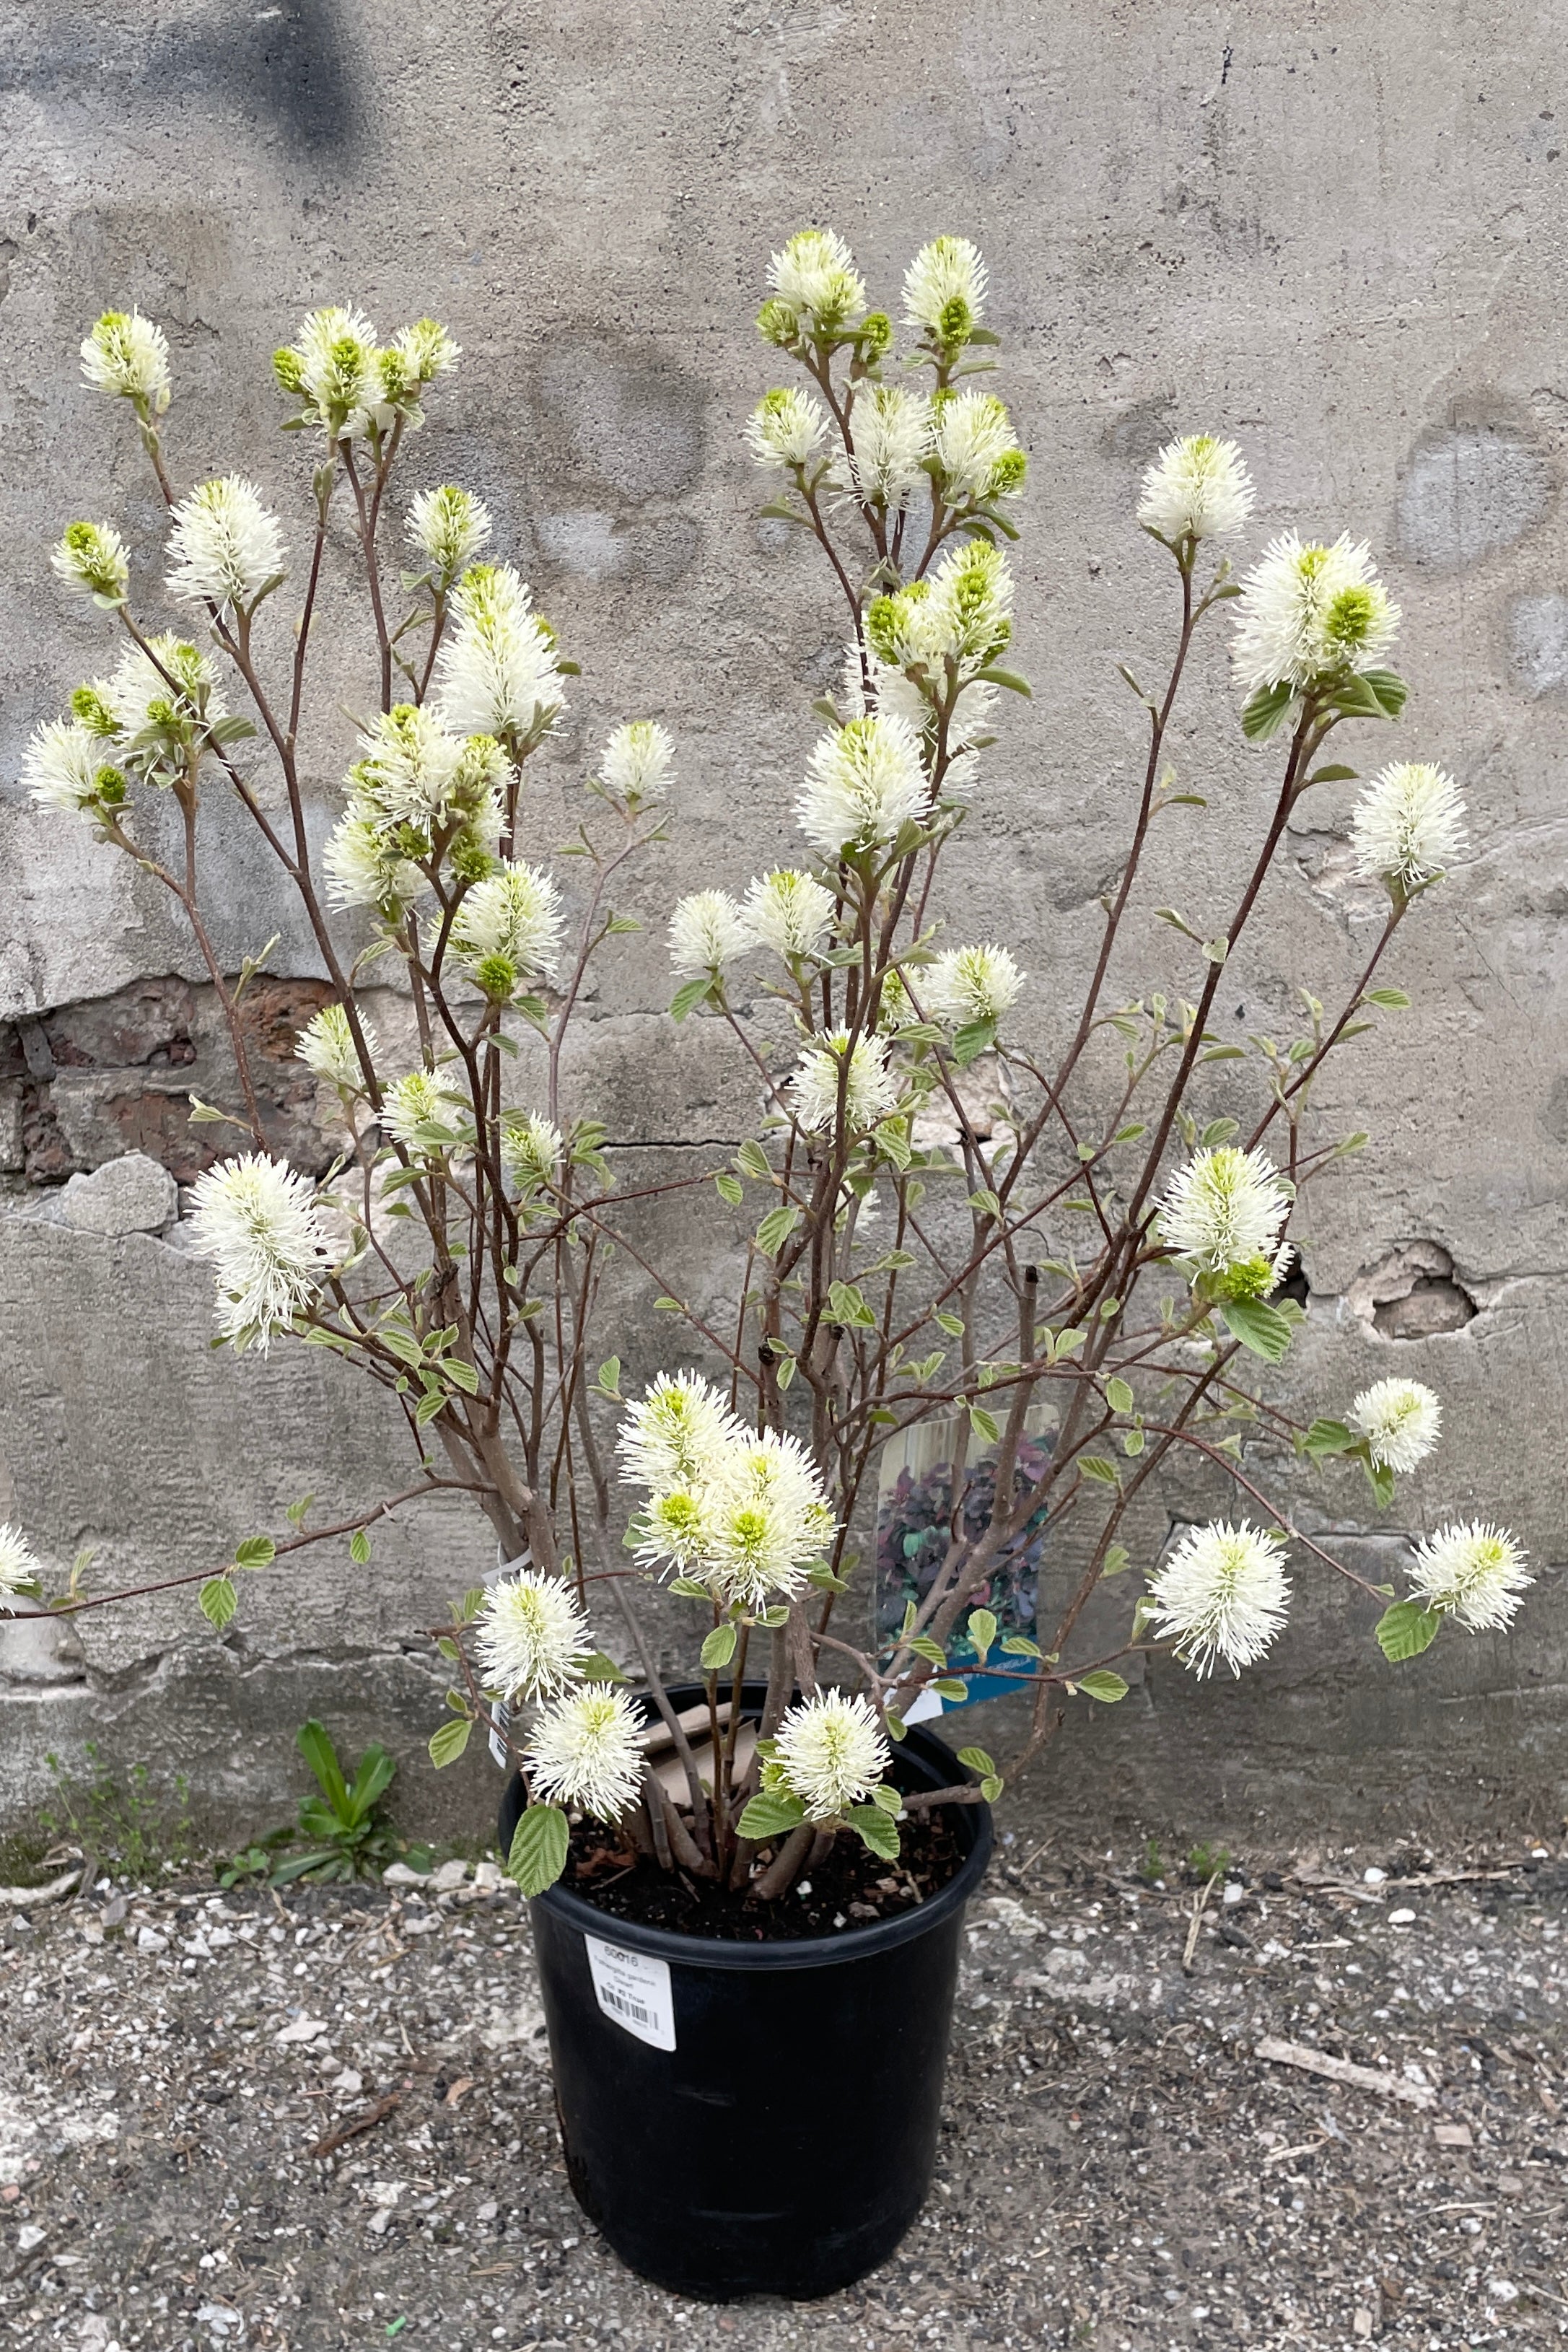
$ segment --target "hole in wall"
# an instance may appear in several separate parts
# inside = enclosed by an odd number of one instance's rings
[[[1351,1306],[1381,1337],[1396,1341],[1418,1340],[1462,1329],[1479,1311],[1477,1301],[1456,1275],[1451,1255],[1439,1244],[1426,1240],[1402,1244],[1380,1263],[1358,1276],[1348,1295]]]

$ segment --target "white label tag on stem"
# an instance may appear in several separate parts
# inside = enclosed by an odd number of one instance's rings
[[[674,2051],[676,2045],[670,1970],[666,1962],[585,1936],[587,1953],[597,2001],[601,2011],[642,2042],[660,2050]]]

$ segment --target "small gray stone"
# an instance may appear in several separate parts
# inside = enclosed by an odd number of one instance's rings
[[[103,1234],[120,1234],[135,1232],[159,1232],[174,1219],[177,1212],[177,1188],[173,1177],[158,1162],[141,1152],[131,1152],[107,1162],[89,1173],[73,1175],[65,1188],[62,1206],[63,1221],[78,1230]]]

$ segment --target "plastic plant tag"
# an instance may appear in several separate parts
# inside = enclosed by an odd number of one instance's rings
[[[953,1513],[953,1454],[956,1437],[967,1422],[953,1417],[915,1425],[888,1442],[882,1452],[878,1477],[874,1633],[879,1652],[887,1657],[912,1602],[918,1608],[926,1601],[951,1546]],[[956,1673],[977,1663],[975,1647],[961,1633],[968,1607],[990,1610],[998,1628],[984,1672],[962,1674],[967,1695],[962,1701],[924,1691],[904,1712],[913,1722],[1006,1693],[1035,1670],[1033,1659],[1005,1654],[999,1645],[1009,1633],[1035,1638],[1038,1583],[1047,1516],[1043,1506],[1002,1550],[988,1579],[970,1596],[958,1633],[947,1646],[948,1666]],[[965,1459],[959,1534],[973,1542],[988,1525],[995,1491],[995,1444],[982,1442],[970,1431]],[[1015,1479],[1019,1492],[1039,1479],[1050,1460],[1055,1433],[1043,1412],[1030,1412],[1019,1445]]]
[[[676,2043],[670,1970],[667,1962],[585,1936],[591,1974],[600,2011],[642,2042],[662,2051],[674,2051]]]

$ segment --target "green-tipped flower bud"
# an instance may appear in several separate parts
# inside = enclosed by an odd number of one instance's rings
[[[961,294],[955,294],[941,309],[935,332],[936,341],[950,352],[967,343],[973,331],[975,321],[968,303]]]
[[[95,595],[115,604],[123,603],[129,588],[128,553],[122,539],[110,528],[78,520],[69,525],[51,555],[52,568],[64,583],[82,593]]]
[[[94,781],[98,798],[106,804],[112,806],[122,804],[128,797],[128,782],[122,772],[111,764],[105,764],[97,770]]]
[[[887,314],[878,311],[870,313],[862,320],[858,332],[861,355],[867,362],[875,362],[884,355],[892,343],[894,332],[893,322]]]
[[[1021,449],[1012,448],[999,457],[992,467],[986,493],[991,498],[1014,494],[1021,488],[1027,472],[1027,457]]]
[[[84,683],[73,691],[70,700],[71,714],[93,734],[111,739],[121,731],[120,723],[99,688]]]
[[[878,660],[888,665],[895,664],[898,658],[897,637],[899,605],[894,596],[884,593],[874,598],[867,608],[865,621],[867,639]]]
[[[503,1003],[509,1002],[516,989],[518,976],[515,966],[507,955],[495,953],[484,957],[474,969],[474,977],[486,996],[496,1002]]]
[[[276,350],[272,356],[272,365],[276,380],[284,393],[303,397],[306,388],[304,359],[301,353],[293,347],[286,345]]]
[[[792,350],[800,340],[800,322],[796,312],[789,303],[771,297],[761,305],[756,321],[758,331],[766,341],[783,350]]]

